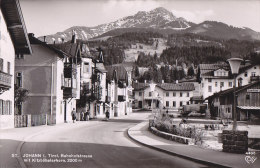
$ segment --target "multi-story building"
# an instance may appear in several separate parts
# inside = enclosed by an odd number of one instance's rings
[[[156,84],[155,88],[156,89],[152,92],[150,87],[148,83],[137,83],[136,81],[133,85],[134,90],[135,108],[164,108],[164,107],[172,111],[177,111],[179,107],[180,107],[184,105],[190,104],[190,98],[193,97],[193,93],[195,89],[194,84],[192,83],[178,83],[180,84],[164,83]]]
[[[64,110],[64,120],[65,122],[73,120],[72,119],[71,113],[74,108],[76,111],[76,102],[80,97],[80,88],[81,90],[80,77],[81,64],[82,54],[82,45],[76,41],[76,34],[72,34],[72,40],[68,42],[64,42],[57,44],[53,44],[52,46],[57,49],[61,52],[65,53],[66,57],[63,61],[64,66],[63,75],[61,80],[62,80],[63,98],[63,105],[61,106]]]
[[[32,125],[40,125],[48,123],[49,124],[61,123],[64,122],[64,111],[66,111],[64,108],[63,92],[64,66],[63,61],[66,56],[63,52],[35,38],[33,34],[29,34],[29,38],[33,52],[31,55],[26,54],[22,55],[16,55],[15,66],[16,85],[29,91],[28,99],[23,103],[17,105],[16,110],[17,115],[30,115]],[[38,120],[43,120],[41,121],[37,123]]]
[[[117,117],[118,116],[126,115],[132,112],[132,102],[133,100],[131,96],[132,96],[132,89],[133,91],[131,84],[131,70],[129,70],[121,65],[113,65],[111,66],[106,66],[108,73],[107,77],[110,88],[111,101],[110,106],[110,113],[114,115],[113,116]]]
[[[234,84],[234,80],[232,75],[231,74],[230,67],[228,64],[224,63],[222,64],[201,64],[200,63],[198,72],[199,80],[201,83],[201,88],[204,100],[205,99],[215,93],[228,89],[232,88]],[[255,81],[258,81],[260,78],[260,65],[243,64],[240,66],[239,73],[236,78],[236,82],[237,82],[236,86],[243,86]]]
[[[0,3],[0,63],[0,129],[10,128],[14,127],[14,83],[15,74],[14,76],[15,55],[31,54],[32,50],[31,49],[30,43],[28,39],[27,32],[22,13],[20,5],[18,0],[1,0]]]
[[[209,97],[208,96],[210,110],[212,118],[213,117],[217,117],[226,119],[228,118],[233,119],[234,117],[233,110],[232,110],[234,102],[234,92],[235,90],[236,98],[236,102],[237,120],[247,120],[259,123],[260,119],[260,81],[256,82],[254,82],[243,86],[237,87],[234,91],[234,88],[229,89],[216,93]]]

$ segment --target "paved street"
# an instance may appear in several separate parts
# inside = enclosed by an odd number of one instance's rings
[[[42,167],[46,168],[51,167],[108,167],[165,167],[208,167],[203,165],[183,159],[165,154],[139,145],[132,141],[127,137],[126,130],[140,122],[139,118],[147,118],[149,114],[145,113],[137,114],[135,113],[130,116],[125,116],[118,119],[112,119],[108,122],[104,121],[96,121],[71,123],[54,126],[48,126],[29,128],[23,128],[11,130],[4,132],[1,136],[1,158],[6,159],[0,161],[2,166],[4,162],[8,162],[13,167],[20,167],[16,159],[10,159],[12,152],[16,151],[13,146],[17,146],[22,139],[26,141],[22,146],[21,151],[22,155],[27,154],[42,154],[38,159],[43,159],[45,154],[45,159],[65,159],[67,163],[48,163],[36,162],[32,163],[32,157],[27,157],[31,159],[30,162],[25,163],[26,167]],[[69,158],[61,158],[62,153],[63,155],[77,154],[86,156],[89,158],[82,158],[72,157],[72,160],[67,160]],[[8,138],[8,134],[11,140],[3,140],[3,137]],[[23,131],[26,136],[21,136]],[[49,157],[51,153],[53,155]],[[73,163],[68,163],[70,161]]]

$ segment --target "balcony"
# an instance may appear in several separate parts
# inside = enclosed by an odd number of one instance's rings
[[[126,101],[126,96],[120,95],[118,95],[118,101],[121,102]]]
[[[260,76],[251,76],[250,79],[251,82],[260,81]]]
[[[77,68],[76,65],[69,63],[64,63],[64,77],[66,78],[70,78],[74,76],[76,76],[77,72]]]
[[[106,96],[106,102],[111,102],[111,97],[110,96]]]
[[[0,72],[0,90],[3,91],[9,90],[11,87],[11,83],[12,75],[2,72]]]
[[[72,98],[76,98],[77,96],[77,89],[75,88],[67,87],[63,87],[63,95],[64,99]]]

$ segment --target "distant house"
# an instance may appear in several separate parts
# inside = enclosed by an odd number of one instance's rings
[[[234,84],[234,80],[229,65],[225,63],[221,63],[223,64],[200,64],[198,70],[198,80],[200,81],[201,85],[201,89],[203,94],[203,98],[205,99],[215,93],[228,89],[232,88]],[[243,86],[255,81],[258,81],[260,78],[260,65],[248,64],[249,63],[244,63],[240,66],[239,73],[236,78],[236,82],[237,82],[236,86]]]
[[[182,83],[178,84],[166,83],[161,83],[156,85],[155,90],[156,91],[152,92],[148,83],[135,83],[137,82],[133,83],[134,93],[135,104],[134,105],[135,108],[164,108],[164,107],[170,110],[176,111],[180,107],[184,105],[190,104],[190,98],[193,97],[193,93],[195,89],[195,88],[193,83]]]
[[[14,114],[15,116],[14,109],[14,82],[15,76],[14,72],[15,60],[15,56],[19,57],[23,57],[24,54],[31,54],[32,50],[27,34],[27,32],[22,13],[19,1],[17,0],[1,0],[0,3],[0,64],[0,129],[10,128],[14,128]]]
[[[237,96],[236,102],[237,106],[236,105],[237,116],[237,120],[244,121],[248,120],[251,121],[255,120],[260,121],[260,81],[255,82],[251,83],[250,84],[238,87],[235,92]],[[233,119],[234,114],[232,108],[233,108],[234,92],[234,88],[232,88],[214,94],[211,96],[207,98],[209,102],[209,106],[211,114],[212,117],[227,118]]]
[[[122,66],[123,65],[114,65],[110,66],[106,66],[107,72],[108,70],[107,78],[108,86],[110,86],[110,91],[111,91],[110,95],[112,96],[110,105],[111,113],[113,113],[115,117],[130,114],[132,111],[132,100],[133,102],[132,95],[132,90],[131,81],[132,69],[127,68]]]

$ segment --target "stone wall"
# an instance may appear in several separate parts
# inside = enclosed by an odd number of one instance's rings
[[[248,131],[237,131],[227,130],[223,130],[222,138],[223,144],[223,152],[238,153],[244,153],[248,151]]]

